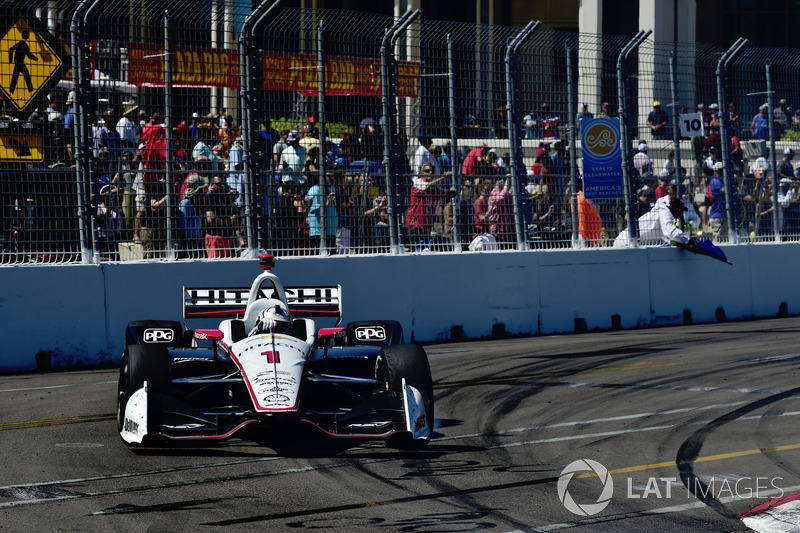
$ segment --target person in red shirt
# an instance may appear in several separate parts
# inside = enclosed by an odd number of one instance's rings
[[[414,178],[411,193],[410,206],[406,216],[406,226],[411,244],[417,242],[422,238],[430,237],[434,221],[436,204],[443,196],[437,184],[445,180],[448,174],[433,178],[434,168],[433,163],[425,163],[422,168],[422,175]]]

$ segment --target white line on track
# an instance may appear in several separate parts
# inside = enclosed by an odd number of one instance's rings
[[[385,458],[362,459],[319,465],[265,472],[215,477],[181,482],[161,483],[154,485],[94,492],[19,500],[0,503],[0,508],[4,508],[83,498],[203,484],[299,473],[336,468],[346,466],[370,464],[395,460],[394,456]],[[153,470],[141,472],[117,474],[87,478],[14,485],[0,487],[0,491],[13,492],[19,490],[21,494],[26,494],[25,489],[57,485],[66,485],[87,482],[148,475],[259,462],[279,460],[285,458],[276,456],[271,457]],[[538,444],[614,436],[649,431],[653,431],[708,424],[710,420],[680,423],[623,430],[531,440],[485,446],[484,449],[501,449]],[[799,416],[800,411],[771,415],[757,415],[737,418],[736,421],[755,420],[788,416]],[[496,435],[493,431],[483,434],[453,436],[446,439]],[[698,410],[715,407],[726,406],[726,403],[718,405],[692,408]],[[517,432],[535,428],[516,428],[508,431]],[[464,452],[455,451],[445,453],[451,455]],[[669,413],[677,410],[653,414]],[[434,440],[443,440],[447,437]]]
[[[0,393],[18,392],[22,392],[40,390],[55,389],[73,387],[79,386],[100,385],[105,385],[115,383],[117,383],[117,380],[112,380],[110,381],[97,382],[83,383],[76,383],[59,385],[47,386],[25,388],[9,389],[0,389]]]
[[[624,513],[613,515],[593,517],[583,519],[569,522],[551,524],[522,530],[519,529],[505,532],[508,533],[538,533],[562,530],[577,527],[632,518],[642,517],[652,515],[667,514],[679,512],[706,507],[706,504],[702,502],[695,502],[680,505],[670,506],[636,512]],[[800,490],[800,485],[790,487],[761,492],[764,497],[779,496],[785,493],[790,493]],[[719,498],[720,503],[730,503],[742,499],[749,499],[745,497],[729,496],[723,498]]]
[[[680,386],[652,385],[623,384],[603,383],[577,382],[551,382],[525,381],[517,384],[522,385],[542,387],[565,387],[569,388],[574,387],[597,388],[670,391],[693,392],[715,392],[757,394],[772,395],[788,392],[787,390],[768,389],[730,388],[724,387],[704,387],[694,386],[690,387]]]

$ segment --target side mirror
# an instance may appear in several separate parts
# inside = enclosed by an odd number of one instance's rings
[[[196,329],[193,337],[197,340],[209,340],[214,341],[223,339],[224,334],[221,330],[217,329]]]

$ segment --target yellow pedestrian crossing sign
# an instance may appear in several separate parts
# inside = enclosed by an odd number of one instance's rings
[[[0,161],[21,162],[19,161],[40,162],[44,161],[43,139],[41,135],[7,135],[0,132]]]
[[[20,111],[24,110],[39,92],[59,70],[62,65],[62,60],[51,44],[46,41],[41,34],[29,25],[25,19],[20,18],[0,38],[0,89],[5,97]]]

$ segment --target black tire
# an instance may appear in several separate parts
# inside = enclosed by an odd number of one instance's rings
[[[170,356],[166,347],[157,345],[135,345],[128,345],[121,362],[117,401],[117,418],[118,432],[122,432],[125,411],[128,400],[133,393],[143,385],[146,380],[148,384],[148,390],[155,392],[164,391],[168,389],[170,382]]]
[[[432,426],[434,419],[434,401],[432,377],[427,356],[423,348],[417,345],[397,345],[383,348],[376,359],[375,375],[380,389],[393,392],[402,392],[402,379],[405,378],[407,384],[415,387],[422,395],[427,417]],[[430,435],[424,439],[414,439],[409,433],[403,433],[387,439],[387,444],[398,449],[418,449],[427,445],[430,440]]]

